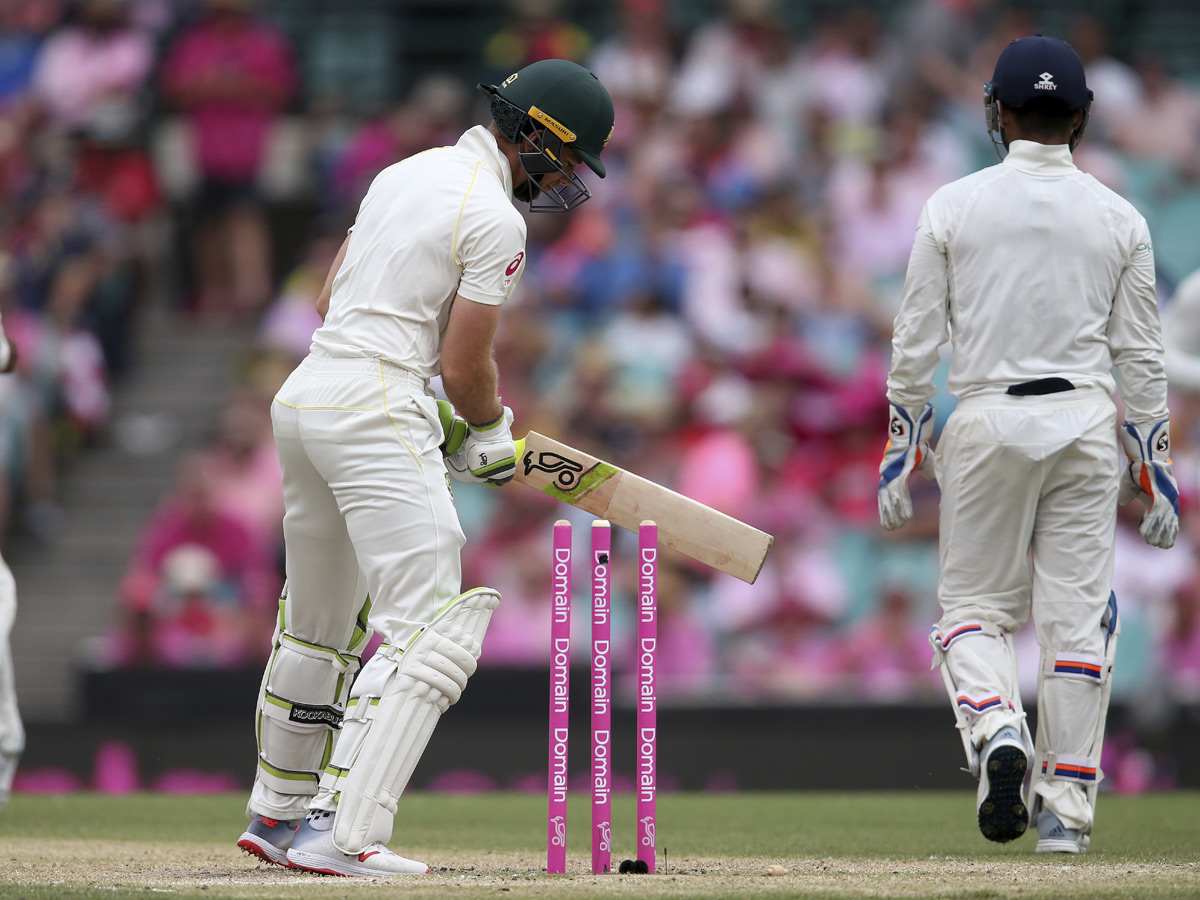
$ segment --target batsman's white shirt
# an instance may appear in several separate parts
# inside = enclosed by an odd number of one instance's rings
[[[512,174],[491,133],[480,125],[467,131],[455,146],[434,149],[406,159],[384,170],[375,178],[360,207],[341,267],[335,277],[326,321],[314,336],[310,352],[331,357],[381,358],[428,379],[440,373],[440,351],[451,304],[456,294],[476,302],[497,306],[509,298],[524,270],[526,225],[512,201]]]
[[[525,222],[512,203],[512,172],[489,131],[475,126],[453,146],[426,151],[391,166],[376,177],[362,203],[335,279],[326,321],[315,333],[310,353],[279,391],[273,406],[274,430],[284,478],[289,630],[319,644],[343,648],[366,592],[372,599],[370,624],[390,641],[401,641],[461,590],[459,552],[464,541],[438,446],[442,435],[428,381],[440,372],[440,351],[450,308],[456,295],[484,304],[500,304],[510,296],[524,268]]]

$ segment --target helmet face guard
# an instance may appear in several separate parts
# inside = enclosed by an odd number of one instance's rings
[[[554,119],[536,108],[526,112],[503,97],[491,86],[479,85],[491,95],[491,110],[493,119],[504,138],[517,145],[520,162],[528,180],[523,186],[514,189],[514,196],[527,203],[531,212],[560,212],[575,208],[591,197],[590,191],[578,174],[566,172],[562,162],[563,152],[566,145],[562,135],[573,136],[567,129]],[[543,188],[540,178],[557,173],[567,180],[555,188]]]
[[[999,112],[994,83],[990,81],[984,85],[984,103],[987,132],[998,157],[1003,160],[1006,154],[1008,142],[1004,137],[999,120]],[[1091,99],[1082,107],[1084,113],[1080,126],[1071,133],[1068,144],[1070,151],[1074,152],[1085,131],[1090,119],[1090,111]]]

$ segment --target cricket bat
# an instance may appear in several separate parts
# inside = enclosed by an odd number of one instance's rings
[[[517,466],[515,480],[635,533],[643,520],[652,520],[658,524],[660,544],[751,584],[756,580],[774,540],[773,536],[676,492],[531,430],[525,437],[516,441]]]

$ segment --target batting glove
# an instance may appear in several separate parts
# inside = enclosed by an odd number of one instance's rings
[[[465,419],[455,414],[453,407],[448,401],[438,399],[437,403],[438,413],[443,435],[443,440],[439,446],[443,455],[448,456],[458,451],[462,445],[467,435],[469,427]]]
[[[468,431],[460,447],[445,458],[450,472],[459,481],[482,483],[492,486],[500,486],[509,482],[514,477],[516,466],[516,452],[511,430],[514,415],[507,405],[497,419],[484,425],[469,425]]]
[[[883,528],[890,531],[900,527],[912,518],[913,510],[907,481],[913,471],[919,471],[927,477],[932,477],[933,454],[927,441],[933,429],[934,409],[932,404],[927,403],[919,415],[893,404],[889,406],[889,438],[880,467],[880,479],[878,489],[878,502],[880,521]]]
[[[1151,424],[1123,421],[1120,436],[1126,455],[1130,460],[1127,479],[1132,482],[1148,507],[1140,522],[1138,530],[1148,544],[1165,549],[1174,545],[1179,527],[1179,495],[1170,457],[1170,420],[1164,419]],[[1120,493],[1128,495],[1127,489]]]

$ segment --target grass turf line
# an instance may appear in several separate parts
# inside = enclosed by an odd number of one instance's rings
[[[46,798],[17,794],[0,816],[0,898],[86,900],[147,895],[147,889],[180,898],[313,898],[359,896],[417,898],[502,892],[508,897],[675,896],[732,897],[843,897],[926,896],[1073,900],[1133,896],[1140,900],[1200,896],[1200,794],[1192,792],[1100,798],[1096,834],[1086,856],[1037,855],[1032,834],[1005,846],[983,840],[974,825],[974,791],[881,793],[664,794],[658,799],[659,875],[652,878],[594,877],[586,873],[590,848],[587,797],[572,797],[569,828],[569,878],[544,876],[545,797],[527,794],[441,795],[416,792],[403,798],[392,847],[431,863],[438,874],[427,884],[318,879],[252,863],[232,846],[243,824],[244,794],[188,797],[142,794],[119,797],[82,794]],[[633,855],[634,808],[632,795],[614,797],[614,863]],[[57,884],[53,859],[42,869],[29,849],[39,842],[69,855],[94,856],[93,871],[59,864]],[[764,878],[765,866],[779,862],[791,870],[786,878]],[[17,858],[5,852],[11,845],[22,849]]]

